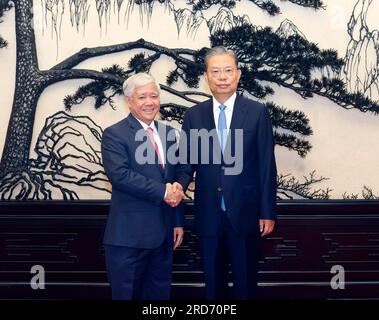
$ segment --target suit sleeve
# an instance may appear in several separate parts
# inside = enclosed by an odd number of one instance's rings
[[[137,172],[130,167],[130,163],[129,156],[125,148],[124,143],[120,138],[110,130],[106,129],[103,134],[101,146],[103,163],[105,171],[112,185],[112,187],[138,198],[151,201],[157,204],[160,204],[164,198],[166,187],[166,185],[158,181],[149,178]]]
[[[179,143],[179,163],[176,170],[176,178],[175,180],[181,184],[186,191],[193,178],[193,176],[195,169],[195,165],[191,165],[190,158],[190,130],[191,128],[189,112],[187,111],[184,116],[184,119],[181,132]]]
[[[174,223],[174,227],[183,227],[184,225],[185,218],[184,217],[184,205],[182,201],[175,209],[175,216]]]
[[[276,206],[277,174],[274,150],[274,142],[272,125],[269,116],[266,106],[264,107],[259,120],[258,126],[258,155],[259,159],[261,200],[260,214],[262,219],[276,219]]]
[[[174,208],[173,207],[174,213],[174,227],[183,227],[184,225],[184,206],[183,202],[180,202],[178,206]],[[174,174],[173,178],[170,182],[172,183],[176,181],[175,179],[176,177],[176,173],[179,167],[179,164],[175,164],[174,167]],[[175,136],[175,140],[174,145],[176,146],[175,155],[177,158],[178,156],[178,140]],[[170,127],[170,129],[175,131],[176,130]]]

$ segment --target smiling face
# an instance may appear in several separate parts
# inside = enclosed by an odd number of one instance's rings
[[[213,95],[218,102],[223,103],[231,96],[236,92],[241,74],[241,70],[239,70],[236,64],[234,59],[231,55],[227,54],[221,54],[210,57],[207,64],[207,69],[205,75],[206,80]]]
[[[141,86],[135,88],[131,96],[126,98],[127,103],[132,114],[135,117],[148,125],[154,120],[160,108],[160,99],[159,92],[154,82],[145,85]]]

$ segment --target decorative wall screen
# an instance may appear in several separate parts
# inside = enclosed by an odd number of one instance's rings
[[[128,112],[121,95],[123,79],[139,71],[149,71],[160,82],[162,91],[161,118],[179,129],[184,111],[210,95],[202,75],[204,54],[210,46],[223,45],[236,51],[239,58],[242,75],[239,93],[264,102],[269,110],[274,128],[278,171],[278,199],[377,199],[379,194],[379,12],[379,0],[290,0],[286,1],[256,0],[225,1],[213,0],[16,0],[12,2],[0,0],[0,154],[0,199],[109,199],[110,187],[103,172],[100,147],[103,129],[125,117]]]

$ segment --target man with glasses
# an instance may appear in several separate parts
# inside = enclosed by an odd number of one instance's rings
[[[189,109],[185,113],[181,138],[179,146],[181,154],[187,154],[177,172],[176,181],[186,190],[196,171],[194,200],[195,224],[201,245],[206,287],[206,298],[211,299],[230,299],[228,286],[229,282],[233,283],[233,299],[250,299],[255,297],[257,282],[257,267],[260,254],[260,238],[271,233],[274,227],[276,215],[276,168],[272,127],[267,109],[264,105],[236,94],[241,73],[235,52],[220,46],[208,50],[205,59],[205,78],[214,97]],[[196,143],[204,144],[205,140],[195,143],[191,139],[191,132],[204,130],[216,132],[215,139],[208,135],[209,148],[203,148]],[[238,171],[229,170],[231,165],[229,158],[234,155],[241,165]],[[197,153],[194,157],[195,147]]]

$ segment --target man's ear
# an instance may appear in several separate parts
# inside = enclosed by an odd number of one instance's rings
[[[237,69],[238,75],[238,83],[240,79],[240,78],[242,74],[242,70],[241,69]]]
[[[204,77],[206,81],[206,82],[208,85],[209,86],[208,76],[206,70],[204,73]]]

